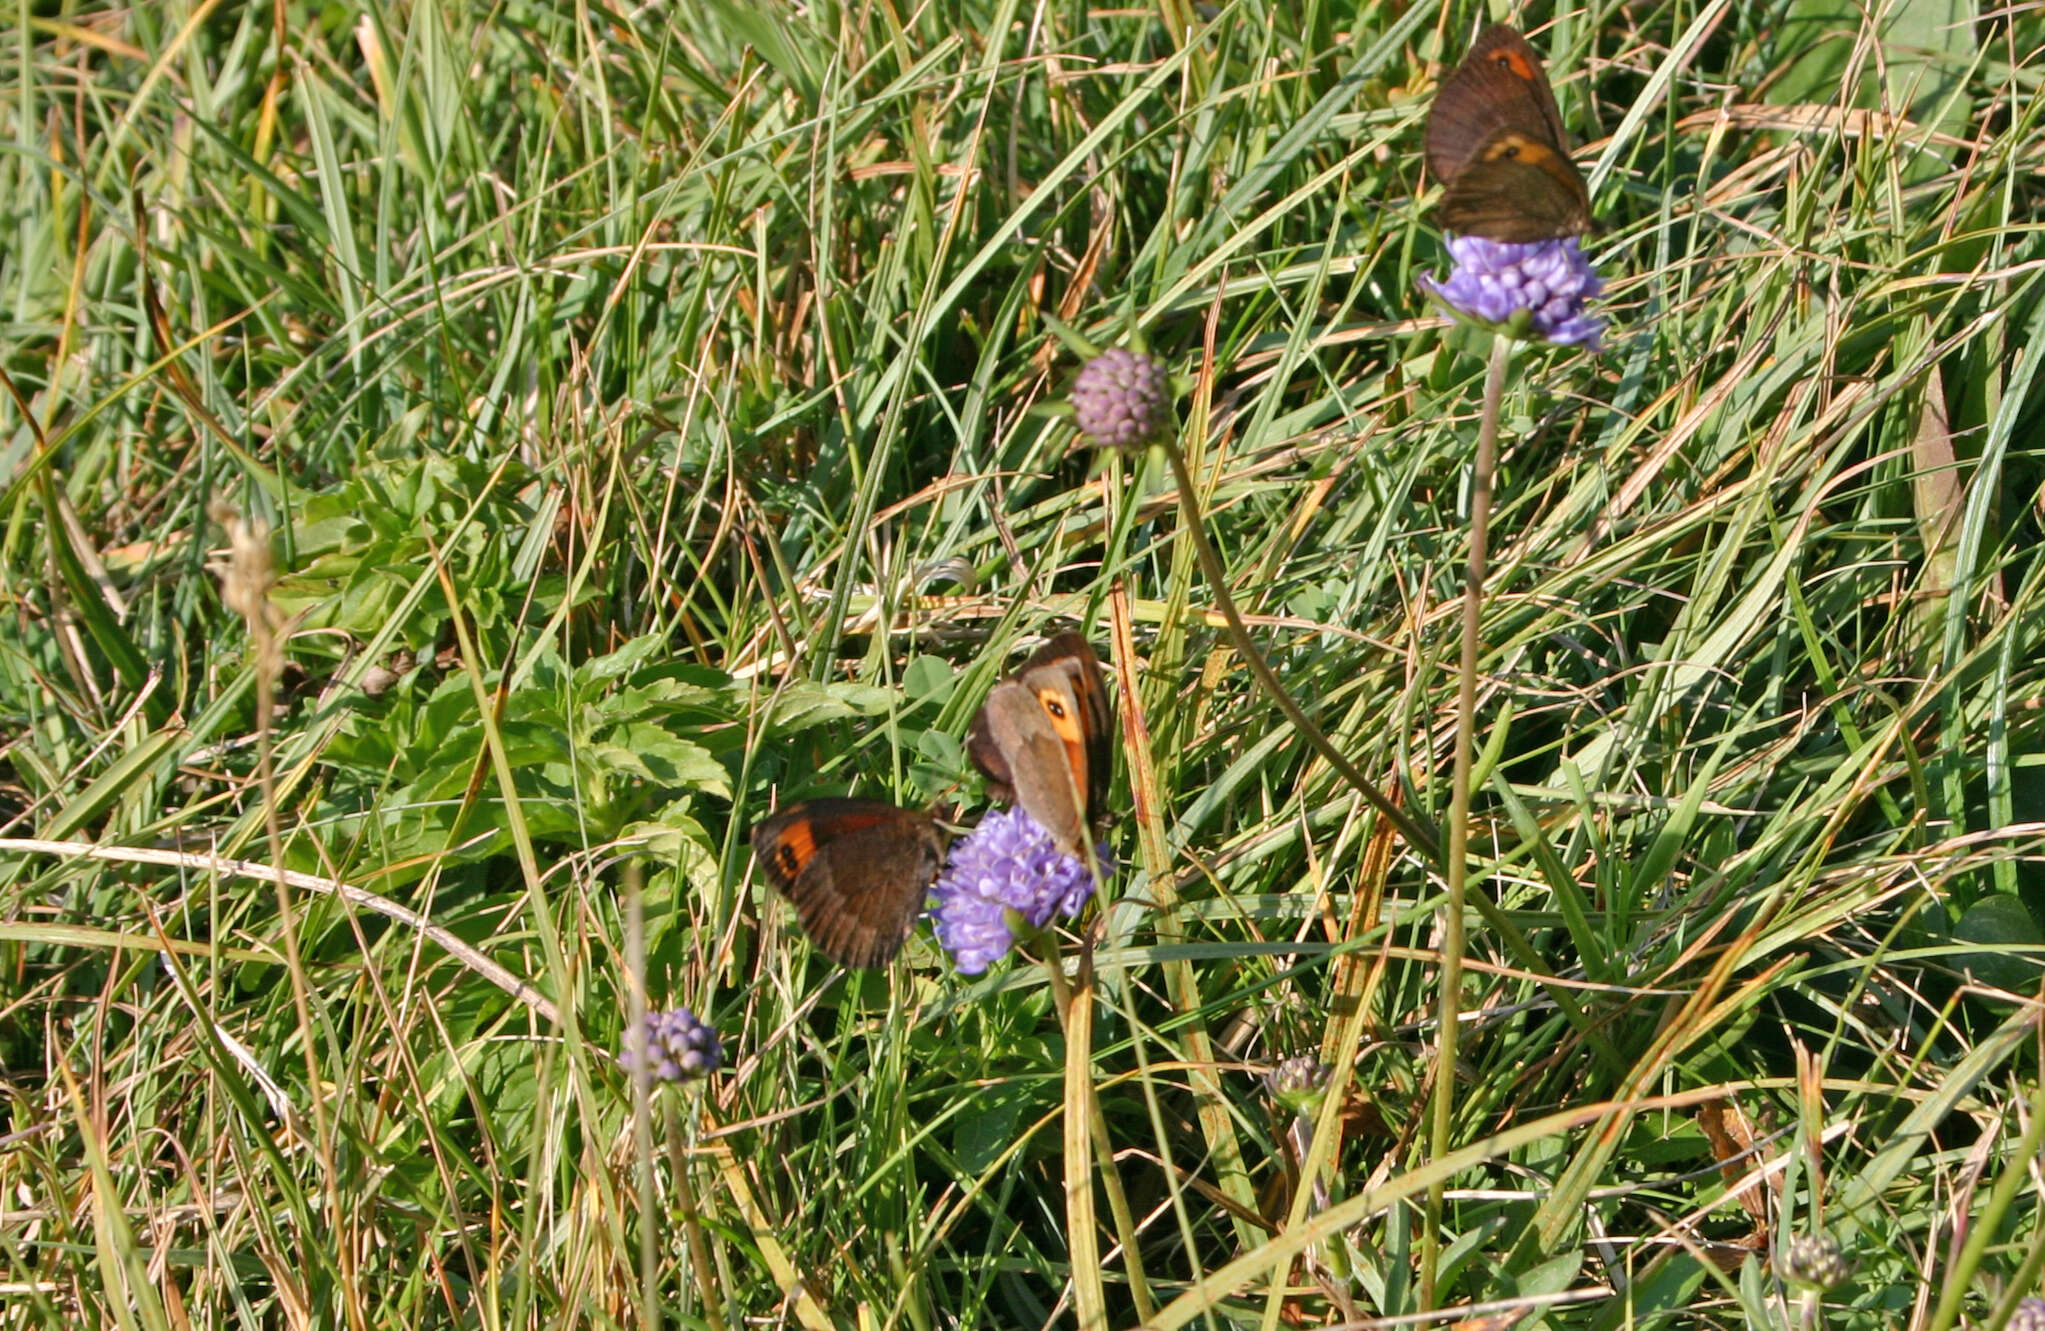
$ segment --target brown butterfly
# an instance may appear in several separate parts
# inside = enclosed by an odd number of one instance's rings
[[[751,843],[770,881],[794,905],[803,928],[821,952],[844,966],[861,969],[883,968],[899,951],[923,909],[930,886],[943,864],[945,839],[930,815],[877,801],[826,797],[787,807],[752,828]]]
[[[1079,633],[1060,633],[1027,660],[1016,674],[994,686],[968,734],[968,756],[987,778],[990,794],[997,800],[1014,802],[1050,833],[1062,851],[1083,858],[1084,830],[1100,817],[1111,773],[1113,706],[1093,648]]]
[[[1569,154],[1569,141],[1540,60],[1523,35],[1509,25],[1495,24],[1480,33],[1463,63],[1438,91],[1424,129],[1428,171],[1445,183],[1440,218],[1445,231],[1505,242],[1532,242],[1594,231],[1587,185]]]

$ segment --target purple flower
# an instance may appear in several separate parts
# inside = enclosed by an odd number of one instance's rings
[[[1507,324],[1523,311],[1533,336],[1558,344],[1582,344],[1597,351],[1606,321],[1585,312],[1585,302],[1601,293],[1602,283],[1573,237],[1524,243],[1499,242],[1476,236],[1450,236],[1448,245],[1454,264],[1445,282],[1427,274],[1421,280],[1426,289],[1447,305],[1473,320],[1496,325]]]
[[[1098,446],[1130,448],[1147,442],[1166,421],[1171,400],[1170,375],[1161,361],[1145,353],[1114,348],[1100,354],[1081,369],[1069,393],[1078,428]]]
[[[988,814],[952,851],[947,866],[933,887],[935,932],[962,974],[979,974],[1004,955],[1015,941],[1006,912],[1012,909],[1033,927],[1042,929],[1055,915],[1077,916],[1092,892],[1094,881],[1081,860],[1058,849],[1052,836],[1019,807]]]
[[[2005,1324],[2005,1331],[2045,1331],[2045,1298],[2029,1296],[2020,1300],[2009,1319]]]
[[[1285,1059],[1264,1075],[1267,1088],[1278,1103],[1296,1116],[1310,1118],[1318,1115],[1332,1072],[1331,1068],[1312,1055],[1298,1055]]]
[[[678,1082],[705,1076],[717,1069],[722,1060],[721,1045],[711,1027],[699,1019],[685,1006],[662,1012],[648,1012],[645,1017],[644,1038],[651,1079],[657,1082]],[[635,1058],[631,1040],[627,1039],[619,1061],[628,1072],[634,1070]]]

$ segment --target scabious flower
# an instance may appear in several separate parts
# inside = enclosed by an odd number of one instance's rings
[[[710,1025],[698,1019],[686,1006],[662,1012],[647,1012],[644,1025],[644,1039],[651,1079],[656,1082],[678,1082],[703,1077],[716,1070],[722,1062],[721,1045]],[[635,1070],[635,1057],[632,1042],[628,1038],[619,1060],[627,1071]]]
[[[2005,1324],[2005,1331],[2045,1331],[2045,1298],[2030,1296],[2021,1299]]]
[[[1838,1241],[1822,1234],[1803,1234],[1791,1239],[1783,1258],[1782,1274],[1789,1283],[1821,1289],[1825,1289],[1840,1284],[1851,1274],[1851,1268]]]
[[[1162,361],[1146,353],[1114,348],[1100,354],[1081,369],[1069,393],[1078,428],[1097,445],[1130,449],[1149,441],[1167,420],[1171,399],[1170,376]]]
[[[1454,264],[1446,281],[1423,275],[1422,284],[1441,301],[1474,321],[1505,326],[1521,316],[1528,333],[1558,344],[1583,344],[1596,351],[1606,322],[1585,310],[1585,302],[1601,293],[1602,282],[1582,252],[1575,237],[1523,243],[1499,242],[1476,236],[1450,236],[1448,245]]]
[[[1059,850],[1051,834],[1019,807],[991,812],[953,848],[947,865],[933,887],[935,932],[961,974],[979,974],[1005,955],[1015,940],[1007,912],[1012,910],[1032,927],[1041,929],[1055,916],[1076,917],[1092,892],[1094,880],[1080,859]]]
[[[1296,1055],[1282,1061],[1264,1076],[1267,1088],[1279,1106],[1296,1116],[1310,1118],[1317,1116],[1332,1072],[1330,1067],[1311,1055]]]

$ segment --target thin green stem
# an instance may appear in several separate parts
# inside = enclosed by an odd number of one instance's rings
[[[671,1088],[666,1100],[668,1146],[671,1176],[689,1258],[698,1290],[703,1300],[704,1320],[712,1331],[725,1331],[722,1289],[712,1260],[691,1177],[692,1163],[685,1148],[682,1127],[682,1108],[676,1101],[675,1088]]]
[[[1141,1259],[1138,1226],[1119,1176],[1109,1127],[1090,1080],[1076,1089],[1086,1102],[1078,1109],[1085,1119],[1097,1156],[1094,1164],[1108,1199],[1111,1217],[1121,1249],[1131,1297],[1139,1320],[1149,1320],[1156,1307]],[[1090,1040],[1091,1024],[1074,1004],[1091,1001],[1091,984],[1076,989],[1065,978],[1055,935],[1045,929],[1038,940],[1053,1001],[1064,1022],[1068,1041]],[[1094,1169],[1080,1168],[1072,1171],[1077,1177],[1068,1179],[1068,1186],[1090,1186]],[[1080,1162],[1068,1159],[1068,1169]],[[1074,1107],[1068,1102],[1068,1114]]]
[[[1228,590],[1227,578],[1218,555],[1205,533],[1190,471],[1177,444],[1169,440],[1163,445],[1174,474],[1186,532],[1234,645],[1258,683],[1289,720],[1304,740],[1384,818],[1398,828],[1409,844],[1430,859],[1439,862],[1443,852],[1438,833],[1398,807],[1337,749],[1291,697],[1251,638]]]
[[[651,1063],[647,1048],[643,868],[637,860],[627,860],[624,867],[627,996],[627,1024],[624,1044],[630,1063],[634,1179],[638,1194],[639,1242],[638,1246],[640,1319],[644,1325],[659,1326],[657,1226],[657,1186],[655,1182],[651,1109]]]
[[[1439,1160],[1450,1152],[1455,1098],[1460,995],[1466,938],[1467,857],[1481,617],[1498,428],[1504,383],[1513,344],[1509,338],[1494,336],[1486,373],[1477,453],[1472,466],[1470,494],[1470,539],[1463,609],[1450,813],[1447,830],[1446,897],[1441,949],[1439,1039],[1435,1067],[1428,1158]],[[1429,1189],[1422,1251],[1420,1290],[1422,1310],[1434,1309],[1445,1180],[1437,1180]]]
[[[2032,1089],[2029,1123],[2016,1147],[2003,1157],[2009,1163],[1989,1194],[1986,1206],[1974,1214],[1960,1252],[1946,1269],[1942,1293],[1927,1325],[1934,1331],[1944,1331],[1958,1324],[1962,1307],[1991,1246],[2004,1238],[2004,1224],[2016,1199],[2026,1190],[2031,1174],[2020,1162],[2035,1161],[2045,1141],[2045,1085]],[[2014,1309],[2014,1296],[2029,1285],[2016,1285],[1997,1311],[2005,1320]],[[2034,1279],[2038,1268],[2039,1252],[2035,1243],[2022,1266]]]

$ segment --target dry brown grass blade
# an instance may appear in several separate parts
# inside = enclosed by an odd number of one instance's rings
[[[1748,1162],[1758,1154],[1757,1138],[1752,1125],[1736,1101],[1729,1098],[1700,1106],[1697,1115],[1698,1124],[1710,1144],[1722,1176],[1742,1210],[1754,1221],[1758,1232],[1766,1233],[1769,1222],[1768,1201],[1758,1179],[1751,1177]],[[1779,1182],[1771,1177],[1771,1182],[1779,1188]]]

